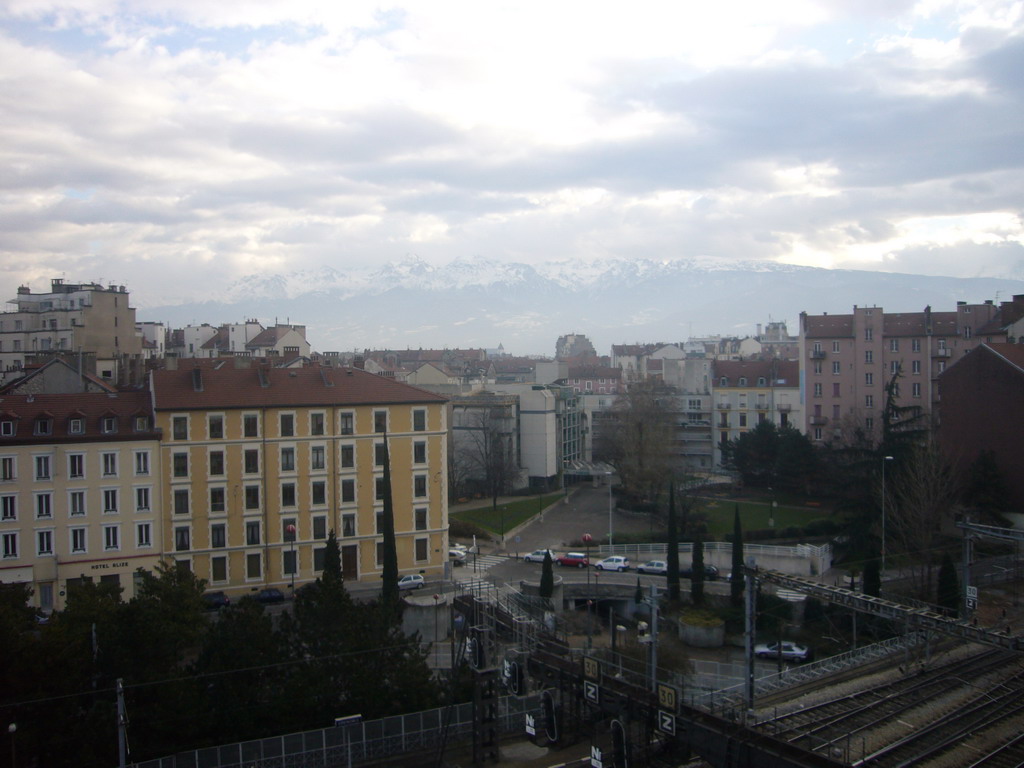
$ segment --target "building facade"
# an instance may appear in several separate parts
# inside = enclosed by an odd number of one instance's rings
[[[389,452],[400,573],[439,573],[447,561],[447,437],[446,398],[353,368],[275,368],[240,359],[232,361],[196,361],[152,373],[151,384],[157,426],[163,431],[159,464],[167,480],[163,487],[164,535],[170,557],[216,588],[242,593],[269,586],[290,588],[315,579],[322,570],[325,540],[333,530],[340,546],[345,579],[379,581],[382,565],[383,470],[385,438]]]

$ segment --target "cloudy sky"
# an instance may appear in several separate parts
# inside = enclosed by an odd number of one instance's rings
[[[6,0],[0,7],[0,285],[9,299],[21,283],[41,292],[53,276],[127,284],[137,306],[173,303],[220,289],[245,275],[333,267],[344,270],[416,256],[436,265],[472,257],[537,264],[556,259],[713,257],[944,275],[1024,278],[1024,108],[1024,12],[1021,1],[790,0],[710,3],[442,0],[401,5],[351,0],[334,4],[232,0]]]

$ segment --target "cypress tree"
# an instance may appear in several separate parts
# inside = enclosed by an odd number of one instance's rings
[[[865,562],[863,574],[862,589],[865,594],[876,597],[880,596],[881,588],[881,574],[879,559],[873,556]]]
[[[322,579],[325,583],[338,582],[343,582],[343,575],[341,561],[340,550],[334,529],[332,529],[329,533],[324,552],[324,563]]]
[[[733,606],[741,606],[743,602],[743,594],[745,586],[745,578],[743,570],[744,561],[743,538],[739,508],[735,505],[733,538],[732,545],[732,567],[730,579],[730,601]]]
[[[675,484],[674,480],[670,483],[669,494],[669,499],[667,543],[667,583],[669,600],[678,601],[680,597],[679,538],[677,524],[675,502]]]
[[[396,616],[401,606],[398,585],[398,570],[392,489],[391,485],[390,462],[387,433],[383,437],[384,441],[383,460],[383,501],[382,524],[383,551],[382,564],[382,584],[381,601],[385,612]]]
[[[702,538],[699,534],[695,540],[693,546],[691,585],[691,598],[694,605],[703,605],[704,601],[704,582],[705,578],[704,567],[704,555]]]
[[[542,566],[542,570],[539,588],[539,595],[541,598],[550,599],[554,591],[554,584],[553,565],[550,551],[546,551]]]

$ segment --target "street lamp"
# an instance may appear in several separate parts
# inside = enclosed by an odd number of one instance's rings
[[[894,456],[884,456],[882,460],[882,481],[881,485],[882,497],[881,504],[882,520],[881,557],[881,571],[884,578],[884,574],[886,567],[886,496],[885,487],[886,463],[893,460]]]
[[[291,592],[294,597],[295,583],[295,576],[297,568],[297,562],[295,554],[295,549],[296,527],[293,523],[286,526],[286,532],[288,533],[291,543]]]
[[[612,489],[611,474],[607,475],[608,485],[608,500],[609,532],[608,536],[609,540],[609,545],[613,547],[613,513],[614,509]]]
[[[587,573],[588,594],[589,593],[590,579],[590,572],[589,549],[592,538],[591,534],[585,533],[581,536],[581,540],[584,542],[586,549]]]
[[[434,636],[434,642],[436,643],[438,639],[438,602],[440,598],[440,595],[435,593],[433,596],[434,604],[434,627],[435,631]],[[435,658],[436,656],[436,650],[435,652]]]

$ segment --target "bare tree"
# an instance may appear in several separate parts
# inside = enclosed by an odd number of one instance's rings
[[[485,490],[496,509],[499,496],[512,490],[516,485],[522,473],[517,455],[516,424],[514,407],[502,398],[490,402],[483,400],[471,407],[463,406],[457,407],[455,430],[454,463],[456,473],[467,483],[474,483]]]
[[[608,462],[614,467],[626,492],[641,499],[656,500],[671,471],[671,453],[673,393],[663,386],[653,382],[640,382],[631,385],[625,393],[619,395],[602,424],[594,458]]]

